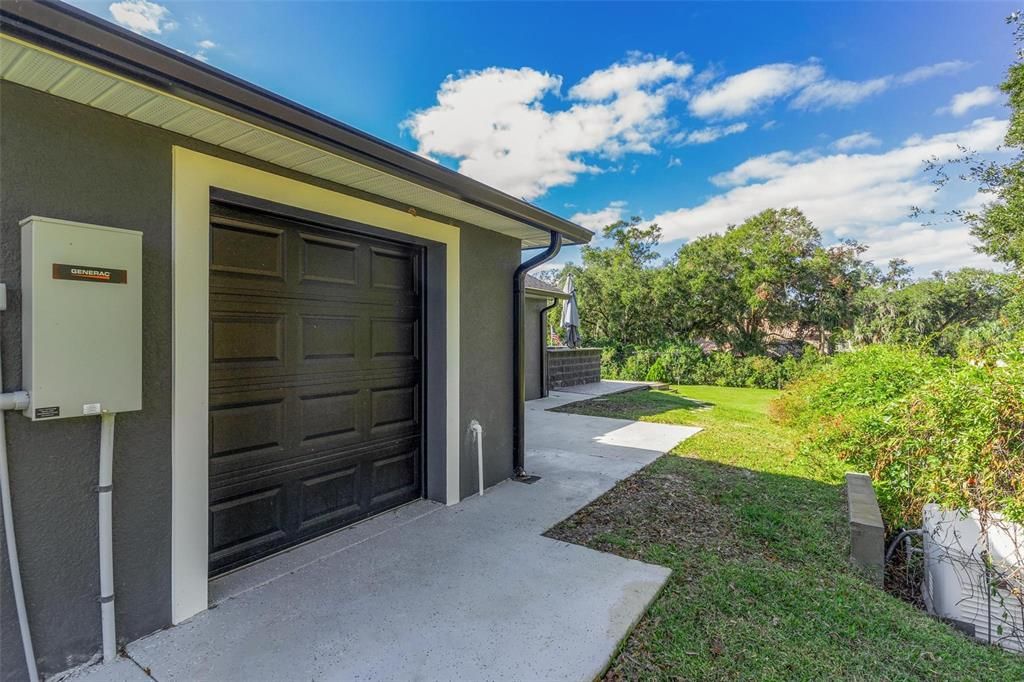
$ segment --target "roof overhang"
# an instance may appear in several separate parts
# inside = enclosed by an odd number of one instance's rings
[[[566,300],[570,297],[568,294],[564,292],[547,289],[540,289],[527,286],[524,290],[527,297],[536,298]]]
[[[547,245],[552,231],[561,233],[566,244],[588,243],[593,235],[589,230],[406,150],[383,141],[69,5],[53,1],[6,0],[0,6],[0,78],[228,149],[296,172],[330,181],[443,222],[474,225],[520,239],[523,249]]]

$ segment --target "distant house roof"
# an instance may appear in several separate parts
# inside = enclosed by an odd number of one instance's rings
[[[568,295],[555,285],[546,282],[528,273],[525,278],[525,290],[526,294],[534,297],[568,299]]]
[[[593,233],[575,223],[326,116],[69,5],[51,0],[6,0],[0,3],[0,42],[3,54],[2,79],[124,116],[304,174],[330,181],[382,198],[405,210],[451,224],[470,224],[518,238],[524,248],[548,245],[551,232],[561,233],[566,244],[587,244]]]

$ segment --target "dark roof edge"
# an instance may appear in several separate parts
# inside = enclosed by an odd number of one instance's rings
[[[4,0],[0,5],[0,24],[4,31],[187,100],[305,142],[380,171],[401,178],[539,230],[559,232],[574,243],[589,243],[593,233],[579,225],[370,135],[125,29],[77,8],[55,0]]]
[[[524,280],[525,290],[528,296],[561,299],[568,299],[569,295],[556,286],[527,273]]]

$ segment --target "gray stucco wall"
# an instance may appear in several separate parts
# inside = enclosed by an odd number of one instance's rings
[[[542,363],[546,346],[545,330],[540,318],[540,311],[549,304],[549,300],[527,297],[526,301],[524,325],[525,351],[525,377],[526,399],[530,400],[542,397]]]
[[[167,141],[139,124],[117,123],[115,118],[5,83],[0,92],[0,162],[1,278],[9,287],[9,307],[2,320],[4,391],[21,388],[20,219],[35,214],[143,231],[143,321],[146,341],[143,346],[143,410],[119,416],[115,447],[114,541],[117,618],[121,635],[133,638],[167,625],[170,617],[170,389],[171,275],[170,202],[171,164]],[[54,673],[89,658],[100,646],[96,502],[99,424],[95,418],[77,418],[33,424],[19,414],[6,414],[14,509],[25,593],[40,672]],[[4,567],[2,601],[2,659],[4,680],[24,679],[24,664],[8,570]]]
[[[339,191],[335,184],[290,172],[163,131],[5,82],[0,90],[0,254],[0,280],[8,284],[9,308],[2,319],[4,391],[21,388],[20,321],[20,219],[31,214],[143,230],[144,314],[143,410],[118,417],[115,454],[114,545],[119,640],[130,641],[169,624],[170,618],[171,217],[171,145],[176,144]],[[25,589],[40,672],[54,673],[89,659],[100,647],[95,492],[99,435],[99,420],[86,418],[32,424],[18,413],[6,415],[14,504]],[[474,417],[485,425],[487,442],[485,470],[488,486],[510,474],[512,393],[511,344],[511,277],[520,257],[516,240],[468,226],[462,230],[461,419],[464,431]],[[4,546],[0,576],[0,680],[23,680],[24,666]],[[471,440],[462,443],[462,491],[475,489],[476,463]]]
[[[463,496],[475,493],[479,487],[476,449],[468,426],[473,419],[478,420],[484,429],[485,487],[512,476],[512,415],[513,409],[512,356],[512,276],[522,257],[517,240],[493,232],[475,230],[463,232],[461,238],[461,278],[462,284],[461,327],[461,402],[463,443],[460,471],[460,489]]]

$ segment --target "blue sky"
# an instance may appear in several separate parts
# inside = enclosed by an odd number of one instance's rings
[[[995,88],[1014,56],[1004,18],[1015,6],[1007,3],[735,4],[514,3],[159,2],[124,0],[75,4],[285,96],[594,228],[615,217],[635,215],[659,222],[665,233],[665,254],[694,237],[720,230],[763,208],[796,205],[804,209],[830,241],[847,236],[873,245],[868,254],[880,263],[895,255],[908,259],[920,273],[988,262],[972,251],[965,227],[952,223],[910,219],[911,204],[940,209],[977,205],[979,199],[969,187],[958,187],[936,194],[920,170],[923,159],[954,153],[958,143],[996,155],[1008,112]],[[569,249],[557,261],[579,258]]]

